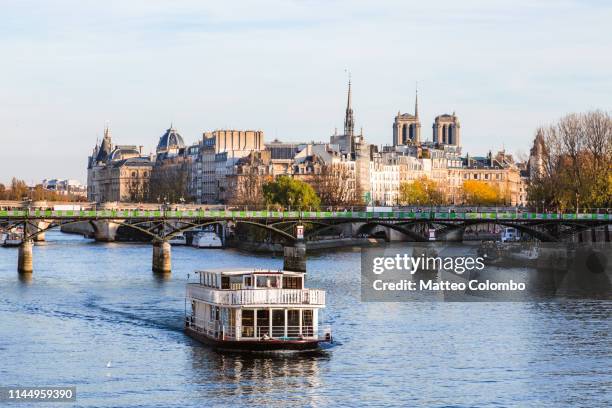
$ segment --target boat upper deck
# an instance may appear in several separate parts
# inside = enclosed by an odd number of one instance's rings
[[[325,291],[318,289],[309,289],[304,287],[304,272],[262,270],[249,269],[229,271],[225,270],[207,270],[195,271],[199,276],[199,282],[187,284],[187,297],[198,299],[209,303],[230,306],[240,306],[245,305],[256,306],[279,305],[306,305],[320,307],[325,306]]]

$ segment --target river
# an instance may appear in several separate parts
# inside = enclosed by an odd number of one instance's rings
[[[182,331],[185,284],[195,268],[244,267],[281,268],[282,259],[251,255],[231,250],[202,250],[186,247],[173,247],[173,273],[166,280],[151,273],[151,246],[145,244],[97,243],[75,236],[48,231],[47,241],[34,247],[34,273],[31,280],[20,279],[16,271],[17,249],[0,248],[0,386],[28,386],[73,385],[77,387],[77,406],[119,407],[286,406],[477,406],[610,406],[612,377],[611,301],[553,299],[535,302],[481,302],[467,303],[421,302],[387,303],[360,302],[359,249],[352,249],[316,254],[309,256],[307,285],[327,290],[327,307],[323,314],[323,323],[331,325],[339,344],[328,352],[312,356],[257,357],[217,353],[185,336]]]

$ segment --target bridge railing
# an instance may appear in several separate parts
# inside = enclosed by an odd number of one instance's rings
[[[524,221],[551,220],[608,221],[612,219],[612,214],[590,213],[542,213],[511,211],[493,212],[441,212],[427,211],[423,212],[413,211],[285,211],[209,210],[127,210],[115,209],[91,210],[13,209],[9,210],[0,210],[0,218],[7,219],[21,219],[28,218],[51,219],[151,219],[159,218],[178,219],[184,218],[189,219],[256,219],[260,218],[287,219],[355,219],[422,220],[452,221],[465,220],[520,220]]]

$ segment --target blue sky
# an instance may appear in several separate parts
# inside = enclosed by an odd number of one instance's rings
[[[0,25],[0,117],[4,127],[0,152],[0,180],[5,182],[15,175],[34,183],[46,177],[86,179],[86,159],[108,120],[115,143],[145,145],[145,151],[153,150],[159,137],[172,121],[187,142],[195,142],[204,130],[228,128],[265,130],[266,140],[321,141],[342,125],[346,95],[346,68],[352,72],[356,127],[362,127],[369,143],[391,144],[393,116],[399,111],[413,111],[415,84],[418,80],[422,136],[431,139],[431,125],[436,114],[456,112],[461,121],[464,152],[478,155],[504,146],[509,152],[528,151],[535,128],[570,112],[596,109],[612,110],[612,6],[606,1],[495,1],[473,0],[451,1],[160,1],[156,0],[112,1],[54,1],[0,0],[4,24]]]

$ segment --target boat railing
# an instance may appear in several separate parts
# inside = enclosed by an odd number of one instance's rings
[[[216,304],[231,305],[287,304],[316,305],[325,306],[325,291],[318,289],[279,289],[273,288],[230,290],[223,290],[211,288],[196,284],[192,284],[188,286],[188,297],[197,299]]]

